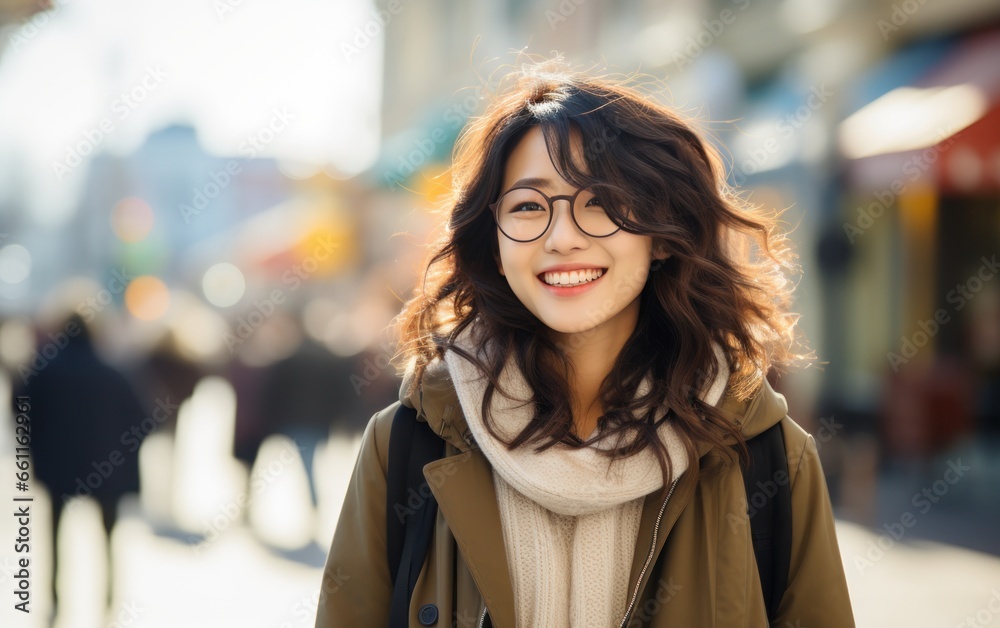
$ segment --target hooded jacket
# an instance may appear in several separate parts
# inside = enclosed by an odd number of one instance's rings
[[[386,545],[386,480],[391,422],[399,404],[408,405],[446,442],[444,457],[423,467],[426,484],[403,508],[413,508],[431,492],[439,505],[433,538],[410,601],[409,626],[528,628],[516,627],[513,591],[491,466],[471,435],[448,370],[439,360],[426,369],[421,387],[407,396],[413,373],[404,376],[398,401],[376,413],[367,425],[323,573],[315,627],[387,626],[392,592]],[[701,472],[712,454],[710,445],[702,444],[697,449],[698,460],[678,480],[665,500],[655,492],[645,497],[628,583],[628,609],[618,626],[653,627],[768,627],[750,532],[747,497],[741,471],[736,464],[715,475]],[[787,415],[787,402],[764,378],[753,397],[740,401],[726,390],[716,406],[748,439],[780,422],[786,445],[788,474],[774,480],[791,484],[792,547],[787,586],[772,627],[847,628],[855,626],[825,480],[814,439]]]

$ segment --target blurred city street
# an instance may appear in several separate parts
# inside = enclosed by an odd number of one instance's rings
[[[309,628],[313,627],[323,552],[317,547],[295,561],[263,545],[247,526],[236,525],[200,552],[183,539],[158,535],[151,524],[136,512],[121,519],[115,534],[121,578],[106,624],[101,622],[99,609],[89,602],[103,595],[95,579],[92,549],[101,544],[97,511],[82,510],[72,533],[75,538],[72,575],[75,591],[70,609],[56,624],[60,628],[97,628],[103,626],[129,626],[133,628],[216,628],[223,625],[251,628]],[[1000,619],[1000,557],[928,541],[882,542],[881,554],[871,549],[879,546],[879,534],[856,524],[838,520],[838,533],[858,627],[901,626],[916,628],[943,628],[999,625]],[[49,626],[40,611],[26,624],[6,605],[0,615],[3,624],[37,628]],[[8,587],[13,566],[7,563],[0,574],[0,586]],[[855,561],[862,558],[872,563],[859,568]],[[46,608],[39,603],[36,612]]]
[[[0,627],[47,628],[58,599],[57,628],[306,627],[314,623],[319,579],[368,418],[399,398],[400,308],[416,293],[433,239],[448,227],[455,143],[520,64],[541,60],[624,80],[686,122],[719,154],[722,187],[764,210],[779,210],[800,264],[790,317],[816,359],[808,368],[768,371],[792,418],[814,435],[830,492],[858,626],[925,627],[1000,626],[1000,281],[1000,98],[1000,4],[994,0],[702,0],[670,4],[643,0],[288,0],[280,3],[188,0],[0,0],[0,474],[7,503],[30,509],[30,552],[17,551],[18,517],[0,516]],[[31,614],[15,611],[16,588],[31,587]],[[484,201],[475,220],[495,220]]]

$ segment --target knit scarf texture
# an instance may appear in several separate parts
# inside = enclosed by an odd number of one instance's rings
[[[596,450],[610,448],[609,438],[580,449],[561,443],[537,453],[532,444],[510,451],[487,431],[480,409],[488,382],[471,362],[448,350],[445,361],[473,437],[491,464],[516,607],[517,627],[616,627],[627,610],[629,581],[645,495],[663,488],[664,482],[655,454],[649,446],[637,455],[611,462]],[[496,389],[490,406],[495,429],[508,441],[524,429],[536,414],[530,388],[511,355],[498,378],[506,395]],[[669,454],[674,478],[679,478],[690,465],[681,440],[671,421],[664,421],[657,431]],[[728,382],[729,371],[719,346],[714,345],[720,375],[699,398],[713,407],[720,400]],[[457,345],[475,356],[474,325],[468,326],[456,340]],[[649,392],[651,379],[648,374],[637,389],[637,397]],[[661,418],[668,408],[664,405],[656,417]]]

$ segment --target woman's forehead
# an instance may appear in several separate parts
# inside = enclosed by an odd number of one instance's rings
[[[505,164],[503,182],[506,189],[522,179],[546,179],[551,181],[553,185],[567,184],[566,180],[560,175],[553,161],[546,138],[541,126],[535,125],[523,135],[510,153]],[[569,152],[574,165],[580,172],[587,172],[587,166],[584,154],[584,145],[580,131],[571,127],[569,134]]]

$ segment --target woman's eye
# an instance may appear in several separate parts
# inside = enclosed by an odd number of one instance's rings
[[[535,203],[523,203],[516,206],[513,210],[514,212],[527,211],[539,211],[543,209],[539,204]]]
[[[586,206],[603,206],[603,204],[600,198],[596,197],[593,198],[587,201]]]

